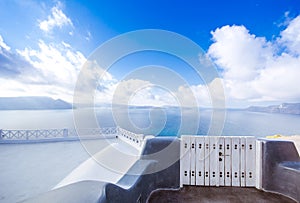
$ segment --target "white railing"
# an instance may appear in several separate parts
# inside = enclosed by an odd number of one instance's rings
[[[74,135],[82,137],[82,138],[90,136],[93,137],[93,136],[106,135],[116,135],[117,133],[117,128],[115,127],[107,127],[105,128],[96,128],[78,129],[74,130],[76,129],[69,130],[69,135]]]
[[[117,138],[141,151],[143,149],[145,142],[145,135],[141,134],[137,134],[124,129],[119,127],[108,127],[106,128],[100,128],[78,129],[53,129],[31,130],[6,130],[0,129],[0,143],[24,143],[41,142],[48,141],[46,142],[59,141],[83,140],[98,139],[104,139],[109,138],[107,139]]]
[[[104,128],[76,129],[78,130],[72,129],[51,129],[29,130],[0,130],[0,140],[4,141],[7,140],[37,140],[42,139],[73,138],[78,138],[78,135],[84,137],[84,136],[88,137],[92,137],[99,138],[104,135],[116,135],[117,131],[117,128],[113,127],[108,127],[110,128]]]
[[[46,138],[50,138],[67,137],[68,135],[68,130],[66,129],[51,129],[47,130],[43,129],[44,130],[0,130],[0,139],[5,140],[24,140],[35,139]]]
[[[138,148],[142,148],[144,143],[145,137],[145,135],[141,134],[137,134],[124,129],[119,127],[117,127],[116,130],[117,130],[117,134],[118,138],[129,144],[134,146]]]

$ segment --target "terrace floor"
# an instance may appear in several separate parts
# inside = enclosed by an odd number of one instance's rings
[[[265,203],[295,203],[295,201],[289,198],[282,195],[260,191],[254,188],[228,187],[205,187],[189,186],[185,186],[179,190],[160,190],[153,192],[148,201],[148,203],[155,203],[159,202],[172,203],[213,203],[241,203],[239,202],[248,203],[252,203],[256,202]]]
[[[111,139],[109,147],[106,139],[95,140],[59,142],[39,143],[15,144],[0,144],[0,202],[4,203],[19,202],[46,192],[73,182],[84,180],[94,180],[110,182],[114,183],[118,181],[128,169],[136,160],[138,156],[128,156],[138,152],[134,148],[123,143],[119,144],[119,139]],[[90,152],[95,155],[91,158]],[[89,149],[89,154],[86,150],[87,146]],[[103,165],[108,163],[111,165]],[[83,148],[83,142],[85,145]]]

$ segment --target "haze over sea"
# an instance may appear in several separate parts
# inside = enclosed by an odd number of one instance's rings
[[[196,134],[189,129],[190,125],[199,124],[197,135],[206,135],[210,126],[211,120],[211,110],[200,110],[200,117],[199,122],[194,120],[194,111],[180,113],[180,109],[169,108],[162,110],[148,108],[138,109],[130,109],[128,118],[126,112],[121,113],[118,110],[118,115],[113,114],[109,109],[99,108],[95,110],[96,116],[99,126],[106,127],[110,127],[115,126],[115,119],[117,115],[118,124],[122,127],[145,134],[150,134],[164,136],[174,136],[184,134]],[[269,135],[279,134],[286,135],[292,135],[299,134],[300,130],[300,115],[278,114],[250,112],[239,110],[227,110],[222,135],[234,136],[251,135],[258,137],[263,137]],[[74,128],[73,110],[19,110],[15,111],[0,111],[1,115],[0,120],[0,129],[49,129]],[[132,129],[126,124],[129,120],[136,129]],[[82,119],[88,124],[89,120]],[[186,124],[181,127],[182,121]]]

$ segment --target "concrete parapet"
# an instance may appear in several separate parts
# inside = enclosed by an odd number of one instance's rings
[[[300,202],[300,158],[294,143],[289,141],[261,140],[262,144],[262,189],[266,191],[277,192],[284,195],[288,196]]]

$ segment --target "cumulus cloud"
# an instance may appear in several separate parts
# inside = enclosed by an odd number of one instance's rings
[[[222,76],[228,100],[234,100],[242,102],[257,102],[276,101],[280,102],[285,101],[299,101],[300,97],[300,92],[299,88],[300,84],[299,78],[300,72],[300,15],[289,22],[286,28],[281,32],[279,37],[273,41],[269,41],[264,37],[258,37],[253,34],[243,26],[226,26],[219,28],[212,32],[213,39],[214,43],[209,47],[208,54],[222,71]]]
[[[179,97],[181,101],[181,106],[188,107],[207,107],[212,108],[210,107],[219,108],[224,108],[224,101],[225,103],[223,84],[223,80],[219,78],[216,78],[213,80],[208,84],[207,85],[203,84],[187,86],[179,86],[178,90],[174,93],[178,99]]]
[[[281,32],[281,37],[279,40],[279,42],[286,46],[286,47],[290,53],[295,55],[298,56],[300,55],[300,16],[299,16],[294,19],[290,21],[288,26],[285,30]]]
[[[259,71],[265,67],[267,59],[271,57],[273,51],[271,45],[267,42],[265,38],[257,37],[249,32],[244,26],[226,26],[217,29],[212,33],[214,42],[210,47],[208,53],[220,67],[222,67],[224,71],[224,77],[233,80],[241,80],[241,81],[254,79]]]
[[[211,93],[209,91],[209,87],[216,88],[212,87],[219,82],[218,79],[213,80],[208,86],[204,85],[190,85],[192,86],[182,85],[178,86],[178,88],[174,90],[170,90],[163,87],[158,86],[154,84],[149,81],[138,79],[131,79],[119,81],[119,82],[113,79],[111,80],[105,80],[107,85],[101,86],[95,93],[96,97],[95,101],[96,105],[103,103],[110,104],[122,105],[143,106],[155,106],[159,107],[166,106],[194,107],[212,107],[211,97]]]
[[[70,101],[72,101],[73,92],[77,79],[78,74],[83,64],[86,60],[85,56],[80,52],[74,49],[68,44],[64,42],[57,44],[53,43],[47,44],[42,40],[39,40],[37,49],[25,48],[22,50],[14,50],[3,48],[4,41],[1,36],[0,57],[0,83],[1,81],[0,91],[2,96],[47,96],[64,99]]]
[[[131,96],[128,104],[130,105],[141,106],[154,106],[158,107],[165,106],[177,106],[178,102],[175,95],[171,92],[156,86],[147,86],[147,87],[139,89],[140,90],[136,92]]]
[[[127,105],[129,104],[131,99],[141,90],[146,88],[147,89],[151,88],[152,84],[148,81],[146,81],[138,79],[131,79],[127,80],[124,80],[117,83],[112,87],[113,91],[113,98],[112,102],[115,104],[120,104]]]
[[[293,57],[292,55],[284,53],[280,56],[272,59],[269,63],[267,68],[261,71],[259,76],[252,83],[254,88],[259,94],[262,99],[276,100],[283,101],[299,101],[300,97],[300,88],[299,90],[300,83],[299,79],[300,73],[300,57]]]
[[[73,101],[77,104],[89,105],[93,105],[95,102],[95,105],[106,104],[111,103],[112,99],[112,95],[115,88],[114,86],[117,82],[110,73],[109,73],[101,67],[98,64],[96,60],[87,60],[84,64],[77,78]]]
[[[39,27],[42,31],[47,32],[51,31],[56,27],[62,28],[64,26],[73,26],[73,24],[70,18],[66,16],[66,15],[61,9],[61,4],[59,1],[58,4],[51,9],[51,13],[46,20],[39,21]]]
[[[43,77],[40,82],[61,84],[62,85],[69,85],[74,84],[77,78],[77,74],[80,69],[82,64],[84,63],[86,59],[83,54],[68,47],[63,44],[46,44],[44,41],[40,40],[38,44],[39,49],[34,49],[26,48],[23,50],[17,50],[17,52],[33,65],[41,73]]]
[[[13,79],[14,78],[18,78],[23,74],[24,74],[29,71],[33,71],[34,69],[32,65],[27,61],[23,59],[20,55],[13,53],[10,48],[4,41],[1,35],[0,36],[0,74],[2,78],[9,78]]]
[[[82,66],[86,59],[82,53],[73,49],[63,42],[60,44],[52,44],[54,43],[46,44],[44,41],[40,40],[38,44],[38,49],[25,48],[24,50],[17,50],[17,53],[26,59],[35,69],[40,75],[23,75],[26,79],[26,81],[42,86],[48,87],[43,90],[47,92],[53,91],[55,88],[59,88],[59,92],[64,93],[64,95],[59,95],[69,99],[70,100],[71,96],[73,93],[74,86],[77,80],[77,76]]]

